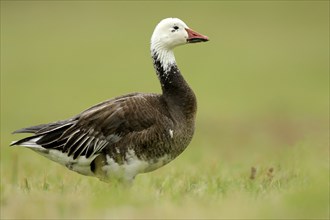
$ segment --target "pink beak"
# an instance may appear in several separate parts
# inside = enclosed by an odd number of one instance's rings
[[[188,35],[187,42],[190,43],[204,42],[209,41],[209,38],[207,36],[200,34],[196,32],[191,29],[186,28],[185,30],[187,31]]]

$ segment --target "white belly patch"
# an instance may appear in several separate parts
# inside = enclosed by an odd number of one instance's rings
[[[169,157],[166,155],[163,157],[157,160],[150,162],[152,161],[146,161],[139,159],[136,155],[134,150],[130,149],[126,154],[124,163],[123,164],[119,164],[114,161],[109,155],[106,155],[107,165],[103,166],[102,169],[106,174],[107,178],[116,178],[123,179],[127,181],[132,181],[137,174],[151,171],[156,169],[164,165],[169,162]]]

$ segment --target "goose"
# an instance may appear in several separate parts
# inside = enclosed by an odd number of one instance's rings
[[[31,136],[12,142],[11,146],[25,146],[47,158],[60,164],[75,172],[88,176],[92,176],[109,183],[114,179],[124,182],[131,183],[137,174],[149,172],[159,168],[170,162],[184,151],[192,139],[194,132],[196,111],[197,107],[195,94],[181,74],[174,56],[173,49],[180,45],[209,41],[208,37],[190,29],[183,21],[177,18],[167,18],[160,21],[155,28],[151,38],[151,44],[150,49],[154,67],[161,85],[162,94],[144,93],[132,93],[107,100],[92,107],[69,119],[23,128],[12,133],[31,133]]]

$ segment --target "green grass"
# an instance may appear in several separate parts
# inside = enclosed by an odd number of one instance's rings
[[[153,218],[279,219],[329,219],[329,3],[325,1],[265,1],[143,2],[91,2],[1,1],[1,215],[1,219],[130,218]],[[159,20],[171,16],[180,17],[195,30],[210,37],[210,42],[176,48],[176,57],[183,74],[194,90],[198,99],[198,111],[195,136],[187,150],[175,160],[159,170],[138,176],[130,189],[118,183],[106,184],[95,178],[82,176],[42,157],[28,149],[8,147],[10,142],[25,135],[10,135],[13,130],[26,126],[68,118],[92,105],[109,98],[134,91],[160,92],[159,84],[153,71],[149,51],[149,40],[153,29]],[[251,179],[251,168],[256,170]]]
[[[268,161],[269,157],[258,160],[258,164],[253,164],[257,169],[257,173],[254,179],[250,178],[250,163],[239,161],[235,162],[219,161],[217,157],[200,159],[196,161],[191,159],[194,155],[185,154],[176,162],[153,173],[138,176],[132,188],[126,188],[116,183],[108,185],[93,178],[84,177],[42,160],[34,163],[44,166],[34,170],[26,168],[17,174],[12,173],[5,176],[17,175],[22,177],[16,181],[12,177],[2,181],[2,201],[4,217],[11,218],[141,218],[261,218],[327,218],[327,211],[328,195],[325,190],[328,185],[328,171],[326,162],[309,155],[310,151],[303,146],[297,146],[282,152],[271,152],[273,162]],[[18,163],[22,168],[22,162],[13,161],[11,163]],[[270,168],[274,169],[273,173],[268,172]],[[313,151],[320,156],[320,152]]]

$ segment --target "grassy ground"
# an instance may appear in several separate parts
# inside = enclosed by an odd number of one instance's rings
[[[30,1],[1,1],[1,201],[1,219],[90,218],[169,218],[304,219],[329,219],[329,5],[327,1],[286,1],[182,2],[146,2]],[[210,37],[211,42],[177,48],[176,55],[180,68],[197,95],[199,106],[194,139],[187,150],[177,159],[159,170],[138,176],[131,188],[126,188],[117,183],[109,185],[92,178],[79,175],[46,159],[27,149],[8,147],[9,143],[23,135],[12,136],[10,132],[21,127],[68,118],[90,106],[106,99],[133,91],[160,92],[159,85],[153,71],[149,54],[149,40],[153,29],[159,20],[170,16],[180,17],[192,28]]]

